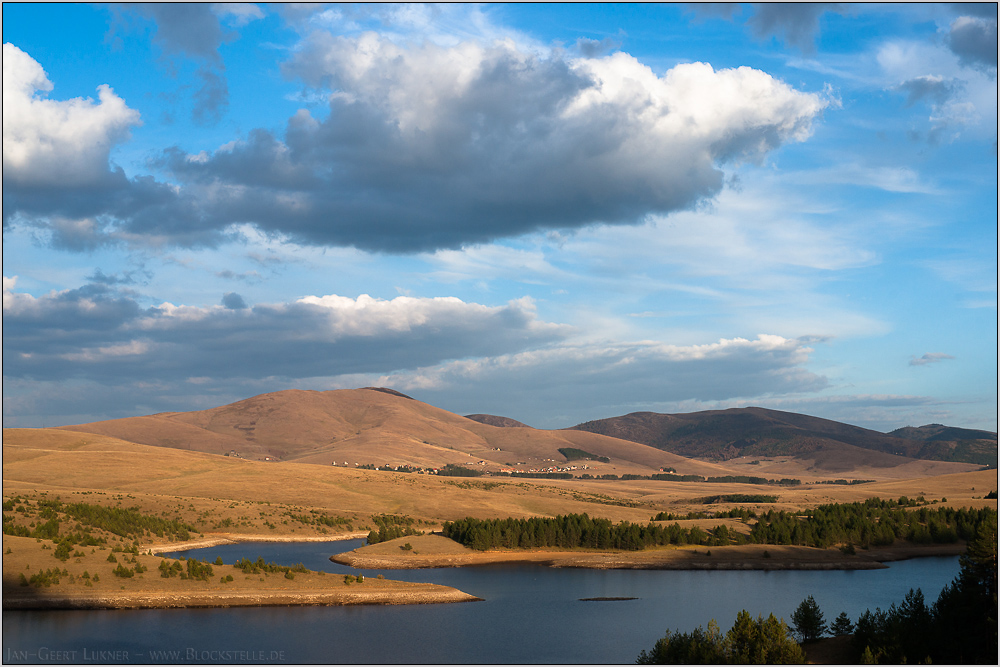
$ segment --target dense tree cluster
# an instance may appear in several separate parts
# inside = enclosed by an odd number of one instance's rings
[[[623,521],[616,524],[606,519],[592,518],[585,514],[571,514],[552,518],[537,517],[528,519],[481,519],[470,518],[445,523],[443,531],[445,536],[476,550],[485,550],[493,548],[533,548],[540,547],[612,549],[621,550],[639,550],[652,546],[691,544],[717,546],[746,542],[743,536],[731,531],[725,526],[718,526],[708,533],[697,527],[683,528],[676,524],[665,526],[651,524],[643,525]]]
[[[453,464],[447,464],[436,473],[440,476],[467,477],[479,477],[483,475],[483,472],[479,470],[474,470],[461,466]]]
[[[284,566],[271,562],[265,562],[262,557],[258,557],[257,561],[253,561],[245,558],[238,559],[233,566],[246,574],[269,574],[295,572],[304,573],[309,571],[304,565],[300,563],[294,566]]]
[[[401,537],[421,534],[421,531],[415,529],[411,526],[415,523],[414,518],[403,515],[392,515],[381,514],[377,515],[373,515],[372,519],[376,526],[376,529],[369,532],[367,539],[367,544],[376,544]]]
[[[722,495],[707,496],[700,501],[705,504],[728,503],[750,503],[765,504],[777,502],[777,496],[761,494],[726,494]]]
[[[595,455],[582,449],[567,447],[558,449],[559,453],[563,455],[567,461],[580,460],[596,460],[605,463],[611,462],[609,457]]]
[[[977,526],[985,522],[996,524],[996,510],[991,508],[974,509],[941,507],[932,510],[925,506],[909,512],[905,508],[913,506],[914,502],[904,496],[895,501],[873,498],[861,503],[834,504],[824,505],[800,515],[781,511],[769,511],[760,515],[750,534],[751,541],[764,544],[801,545],[825,548],[839,543],[857,545],[864,547],[889,545],[898,539],[919,543],[951,543],[960,539],[969,540],[975,535]]]
[[[160,563],[158,567],[161,578],[170,578],[178,575],[183,571],[183,567],[180,563],[180,561],[174,561],[171,563],[164,559]]]
[[[620,479],[638,480],[645,479],[660,481],[683,482],[724,483],[737,483],[761,485],[796,486],[801,484],[801,480],[792,478],[772,479],[756,476],[734,475],[704,477],[696,474],[676,474],[664,472],[662,473],[655,473],[647,476],[630,474],[622,475]],[[612,475],[600,476],[601,479],[619,479],[619,477]]]
[[[738,615],[732,628],[724,636],[714,621],[710,622],[706,631],[699,626],[691,633],[668,631],[664,637],[658,640],[650,652],[642,651],[637,658],[637,664],[800,664],[805,662],[805,656],[800,646],[792,637],[786,624],[771,614],[766,619],[760,616],[755,619],[744,609]]]
[[[707,512],[701,511],[684,514],[677,514],[669,512],[660,512],[649,519],[652,521],[669,521],[720,518],[738,518],[745,522],[757,516],[756,512],[751,509],[743,507],[738,507],[727,510],[712,512]]]
[[[530,478],[533,479],[572,479],[574,474],[567,472],[527,472],[515,471],[513,472],[494,472],[489,475],[496,477]],[[591,475],[589,478],[593,478]]]
[[[640,550],[648,547],[687,544],[713,546],[748,543],[811,546],[825,548],[837,544],[865,547],[891,544],[897,539],[920,543],[931,542],[954,542],[960,539],[972,539],[980,525],[997,523],[997,511],[991,508],[963,509],[923,507],[908,511],[910,500],[904,497],[897,501],[874,499],[861,503],[825,505],[800,515],[781,511],[769,511],[761,514],[748,537],[721,524],[707,531],[697,527],[685,528],[676,523],[666,526],[653,524],[641,525],[623,521],[615,524],[606,519],[592,518],[585,514],[573,514],[551,518],[536,517],[529,519],[481,519],[469,518],[444,524],[444,532],[446,536],[474,549],[547,547]],[[748,519],[753,514],[741,508],[728,514]],[[670,520],[674,515],[661,513],[652,517],[653,521]]]

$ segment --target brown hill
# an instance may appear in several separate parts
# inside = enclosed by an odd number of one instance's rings
[[[850,469],[863,465],[878,467],[900,465],[900,457],[997,465],[996,434],[992,440],[975,440],[976,447],[949,440],[933,440],[934,436],[949,432],[946,428],[921,432],[927,438],[900,437],[812,416],[753,407],[682,414],[665,414],[642,412],[583,423],[571,428],[634,441],[687,457],[723,461],[745,456],[762,457],[787,456],[813,460],[816,466],[827,470]]]
[[[827,420],[755,408],[676,415],[644,413],[552,431],[514,425],[498,426],[463,417],[385,388],[321,391],[289,390],[262,395],[203,411],[165,413],[62,427],[66,430],[104,435],[140,444],[210,453],[235,455],[245,459],[289,461],[342,467],[375,466],[441,468],[450,463],[482,471],[518,470],[532,472],[572,469],[575,474],[650,474],[668,468],[680,473],[707,476],[745,475],[765,478],[855,476],[871,479],[873,470],[893,471],[891,477],[919,467],[921,475],[972,469],[968,464],[934,462],[937,472],[930,472],[927,463],[876,449],[887,437],[900,447],[922,448],[925,442],[896,438]],[[751,466],[745,457],[776,457]],[[587,456],[569,461],[567,453],[585,452]]]
[[[931,424],[918,427],[905,427],[892,431],[888,435],[895,437],[925,443],[919,450],[918,458],[933,459],[952,461],[967,461],[991,465],[995,465],[997,461],[997,433],[987,431],[950,427],[939,424]]]
[[[543,431],[520,425],[495,426],[472,420],[391,391],[370,388],[327,392],[291,390],[265,394],[208,410],[160,414],[60,427],[67,430],[105,435],[136,443],[219,454],[235,453],[246,459],[269,459],[329,465],[383,464],[440,467],[450,463],[490,470],[515,466],[519,469],[538,469],[569,464],[559,448],[577,448],[612,460],[608,463],[587,462],[597,473],[649,473],[668,466],[690,474],[717,475],[728,472],[713,464],[691,460],[641,444],[580,431]]]

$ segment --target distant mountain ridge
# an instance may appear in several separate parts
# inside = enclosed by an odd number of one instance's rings
[[[496,471],[554,472],[557,468],[578,465],[565,452],[587,452],[589,475],[651,474],[670,468],[680,473],[715,477],[750,473],[778,477],[813,474],[849,475],[852,471],[897,468],[926,470],[996,463],[996,438],[954,441],[936,439],[954,432],[932,425],[905,432],[911,437],[897,437],[829,420],[757,407],[674,415],[645,412],[585,423],[570,429],[548,430],[532,428],[514,419],[481,413],[464,417],[386,388],[369,388],[326,391],[288,390],[264,394],[206,410],[164,413],[61,427],[66,430],[102,434],[135,443],[256,459],[343,466],[401,466],[436,469],[450,464]],[[741,457],[772,457],[759,468]],[[991,434],[956,428],[958,436]]]
[[[809,452],[826,452],[831,455],[848,447],[920,459],[997,465],[997,433],[933,425],[916,428],[907,427],[888,434],[811,416],[756,407],[679,414],[640,412],[578,424],[570,428],[633,441],[687,457],[723,461],[743,456],[800,456]]]
[[[989,440],[997,441],[999,434],[988,431],[950,427],[935,423],[917,427],[903,427],[890,432],[892,436],[916,440],[937,441]]]

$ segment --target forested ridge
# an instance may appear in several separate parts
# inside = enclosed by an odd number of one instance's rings
[[[997,522],[997,510],[990,508],[974,509],[925,506],[911,509],[916,502],[902,496],[899,500],[870,499],[862,503],[828,504],[800,513],[768,511],[758,516],[748,536],[721,524],[708,530],[680,525],[640,524],[623,521],[618,523],[584,514],[573,514],[550,517],[487,519],[468,518],[444,524],[443,535],[476,550],[550,547],[637,550],[655,546],[686,545],[722,546],[745,543],[812,546],[824,548],[840,544],[846,550],[888,545],[898,540],[920,543],[949,543],[972,538],[981,524]],[[752,522],[752,513],[748,511],[744,522]]]

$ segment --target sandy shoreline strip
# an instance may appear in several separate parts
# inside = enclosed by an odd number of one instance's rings
[[[476,601],[481,599],[453,588],[429,584],[416,584],[403,590],[393,589],[366,591],[333,589],[289,592],[274,591],[258,592],[220,592],[216,591],[173,593],[137,592],[90,594],[76,593],[60,593],[41,595],[4,590],[3,609],[125,609],[286,606],[313,605],[339,606],[350,605],[389,605],[446,603]]]
[[[232,534],[226,533],[216,534],[203,538],[181,542],[164,543],[139,547],[141,552],[154,554],[169,553],[200,548],[245,542],[266,542],[281,543],[342,541],[367,537],[368,531],[363,532],[345,533],[323,536],[280,536],[260,534]]]

